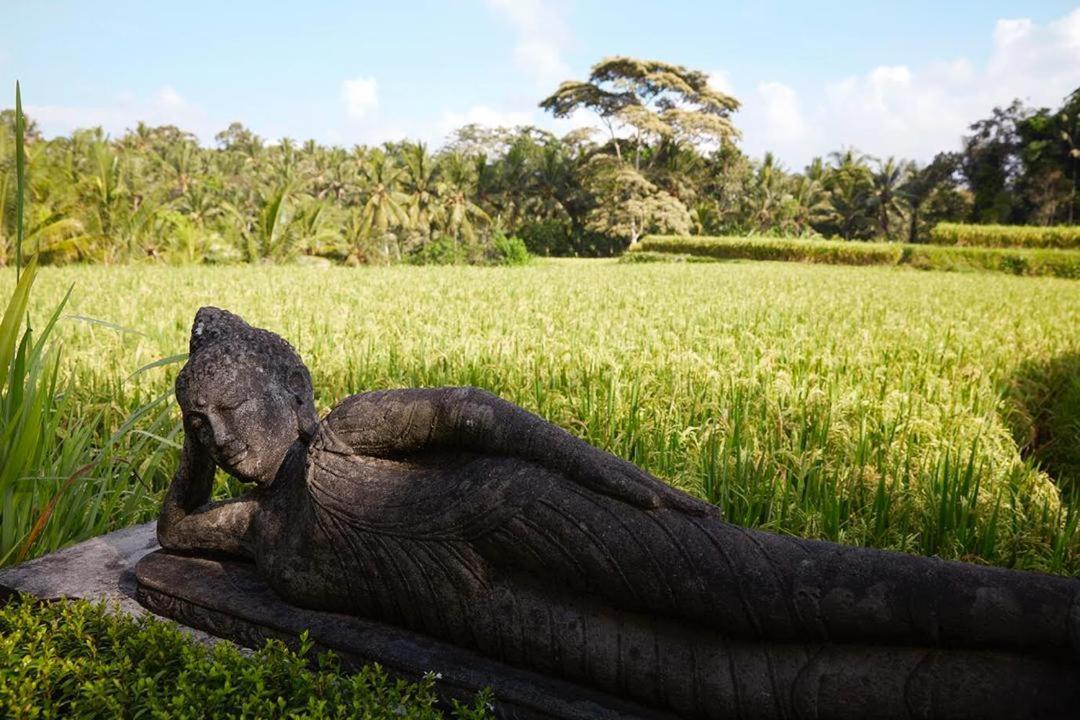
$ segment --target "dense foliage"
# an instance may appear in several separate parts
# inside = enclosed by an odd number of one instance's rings
[[[66,304],[66,297],[58,302],[36,329],[24,320],[37,270],[33,263],[24,269],[0,321],[0,565],[20,561],[109,529],[118,519],[135,516],[154,495],[148,486],[131,481],[141,475],[155,475],[166,448],[152,434],[171,424],[171,417],[161,411],[160,403],[134,409],[131,416],[115,432],[104,424],[104,417],[76,404],[60,379],[60,353],[49,338]],[[142,419],[141,435],[128,435],[126,430]]]
[[[1024,275],[1042,275],[1080,279],[1080,250],[1036,249],[925,245],[878,242],[852,243],[834,240],[773,238],[764,236],[730,237],[706,237],[650,236],[645,238],[624,258],[629,261],[668,260],[690,257],[699,258],[791,261],[848,265],[903,265],[926,270],[959,271],[993,271]]]
[[[271,145],[237,122],[216,136],[216,147],[204,147],[180,127],[139,125],[115,139],[96,129],[77,130],[67,137],[43,138],[31,120],[25,130],[29,184],[25,249],[46,263],[151,261],[166,263],[280,261],[308,255],[336,262],[378,264],[406,261],[506,262],[495,236],[519,237],[535,255],[614,255],[647,233],[725,235],[756,233],[923,242],[938,221],[1075,224],[1080,203],[1077,138],[1080,92],[1071,94],[1060,109],[1028,110],[1017,103],[972,126],[960,152],[941,154],[925,167],[892,158],[874,159],[848,148],[814,160],[800,172],[789,172],[771,154],[752,161],[735,146],[737,100],[710,87],[706,74],[666,63],[617,57],[598,62],[587,81],[567,81],[540,104],[557,116],[591,110],[608,135],[579,130],[560,137],[528,126],[509,129],[461,128],[437,151],[412,141],[348,149],[286,139]],[[12,263],[16,254],[14,117],[6,110],[0,114],[0,263]]]
[[[986,247],[1016,247],[1080,249],[1080,226],[1028,226],[982,225],[951,223],[940,223],[931,230],[931,241],[937,245],[960,245]]]
[[[0,607],[0,716],[9,720],[126,718],[185,719],[205,718],[296,719],[436,720],[445,716],[436,706],[433,675],[416,684],[393,679],[377,666],[367,666],[356,674],[342,674],[332,655],[315,656],[305,636],[296,653],[278,641],[269,641],[261,650],[245,655],[229,642],[207,647],[180,631],[175,624],[145,615],[137,619],[85,601],[36,604],[30,599],[17,599]],[[456,704],[452,716],[464,720],[489,718],[487,694],[481,694],[470,706]]]
[[[425,267],[349,268],[257,267],[51,267],[39,274],[30,315],[43,317],[74,282],[67,314],[99,318],[138,333],[68,319],[57,325],[72,402],[83,418],[103,414],[111,426],[171,387],[177,365],[158,366],[123,382],[134,369],[185,350],[193,312],[203,303],[223,306],[293,341],[311,369],[322,413],[351,393],[383,388],[473,385],[488,389],[722,507],[735,523],[808,537],[1060,572],[1080,573],[1080,517],[1053,462],[1067,462],[1069,428],[1077,424],[1068,402],[1051,409],[1042,399],[1061,395],[1061,371],[1080,350],[1080,282],[993,274],[897,272],[894,268],[762,263],[630,266],[608,261],[543,260],[525,268]],[[117,496],[145,483],[159,494],[168,481],[180,430],[175,414],[168,425],[150,432],[161,439],[163,472],[76,481],[74,488]],[[113,516],[116,525],[156,515],[155,495],[147,495],[133,514]],[[0,292],[11,286],[14,271],[0,272]]]

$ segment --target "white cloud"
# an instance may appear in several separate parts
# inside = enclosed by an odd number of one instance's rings
[[[530,75],[538,86],[546,92],[554,89],[554,85],[570,76],[570,69],[562,56],[568,35],[559,7],[556,3],[539,0],[488,0],[488,5],[506,19],[515,31],[514,61],[519,68]]]
[[[1080,84],[1080,7],[1057,20],[1040,25],[1029,19],[999,20],[992,35],[990,58],[981,69],[965,58],[944,62],[933,62],[917,67],[906,65],[882,65],[860,75],[838,79],[820,88],[804,89],[804,100],[796,90],[778,82],[762,82],[754,93],[744,98],[744,110],[734,117],[744,134],[744,148],[754,156],[773,149],[791,167],[800,168],[812,157],[851,145],[876,156],[892,155],[926,161],[939,151],[956,149],[969,124],[988,115],[992,108],[1019,98],[1029,105],[1057,107],[1065,96]]]
[[[787,143],[800,140],[805,137],[807,130],[796,93],[791,87],[779,82],[765,82],[758,86],[757,91],[762,103],[764,124],[764,130],[767,136],[778,142]]]
[[[171,86],[162,86],[147,98],[128,92],[119,93],[112,104],[91,106],[27,105],[26,114],[34,119],[47,137],[66,134],[78,128],[102,127],[109,135],[118,136],[137,125],[140,121],[152,126],[165,125],[174,125],[185,131],[192,132],[204,143],[209,143],[218,129],[213,126],[207,113],[198,105],[190,102]]]
[[[708,73],[708,83],[713,89],[729,95],[734,95],[735,91],[729,75],[725,70],[715,70]]]
[[[176,108],[182,108],[188,106],[186,101],[172,86],[164,86],[158,90],[155,96],[157,100],[163,107]]]
[[[368,77],[358,77],[342,81],[341,96],[349,116],[354,119],[362,119],[373,109],[378,106],[376,79]]]

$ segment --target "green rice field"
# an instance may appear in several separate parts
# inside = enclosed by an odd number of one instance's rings
[[[888,267],[817,266],[794,263],[627,264],[601,260],[540,261],[522,268],[246,266],[242,267],[88,266],[41,269],[31,301],[31,316],[39,323],[73,285],[56,337],[62,344],[60,373],[71,409],[66,426],[93,418],[104,436],[136,409],[168,391],[179,366],[175,361],[132,374],[150,363],[184,353],[192,316],[202,304],[222,306],[286,337],[308,362],[323,412],[347,394],[399,386],[476,385],[498,393],[601,447],[639,464],[670,483],[721,506],[731,521],[789,534],[1061,573],[1080,574],[1080,503],[1074,499],[1075,451],[1080,442],[1080,283],[1056,278],[924,272]],[[111,528],[152,517],[177,455],[179,416],[170,400],[168,415],[140,418],[122,461],[140,470],[51,482],[49,497],[98,482],[92,493],[129,500],[102,505],[100,523]],[[10,296],[15,272],[0,270],[0,287]],[[66,522],[59,511],[48,522]]]

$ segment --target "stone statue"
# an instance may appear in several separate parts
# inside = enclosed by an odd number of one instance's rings
[[[311,378],[297,353],[281,338],[218,308],[201,308],[193,322],[189,359],[175,382],[186,434],[181,463],[164,503],[157,530],[162,548],[179,553],[222,553],[249,558],[278,595],[296,606],[363,616],[417,631],[504,661],[570,679],[688,717],[863,717],[870,707],[876,717],[1071,717],[1080,700],[1080,580],[862,549],[749,530],[724,522],[716,509],[490,393],[471,388],[413,389],[369,392],[347,398],[320,421],[315,411]],[[215,466],[255,487],[238,499],[208,503]]]

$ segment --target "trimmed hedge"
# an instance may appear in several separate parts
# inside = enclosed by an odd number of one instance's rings
[[[711,257],[721,259],[741,259],[791,261],[857,265],[896,264],[899,260],[903,249],[897,244],[815,240],[784,239],[755,236],[743,237],[717,237],[647,236],[640,241],[634,251],[646,251]]]
[[[332,654],[309,660],[311,643],[304,636],[297,654],[278,641],[269,641],[264,648],[245,656],[234,644],[222,642],[208,648],[182,633],[176,625],[146,615],[138,618],[111,612],[103,605],[80,601],[39,604],[31,598],[20,598],[0,607],[0,718],[178,718],[364,718],[368,720],[434,720],[445,717],[437,707],[433,675],[415,684],[391,678],[375,664],[356,674],[341,674]],[[455,703],[453,717],[470,720],[490,717],[488,693],[481,693],[470,707]]]
[[[992,271],[1023,275],[1080,278],[1080,250],[983,248],[823,240],[778,239],[762,237],[701,237],[647,236],[630,253],[666,254],[717,259],[741,259],[787,261],[853,265],[907,265],[915,268],[950,271]]]
[[[955,223],[939,223],[931,231],[931,243],[937,245],[950,245],[975,247],[1080,249],[1080,226],[1029,226],[983,225]]]
[[[916,245],[905,245],[903,263],[921,269],[952,271],[993,271],[1035,276],[1052,276],[1066,278],[1080,278],[1080,250],[956,247]]]

